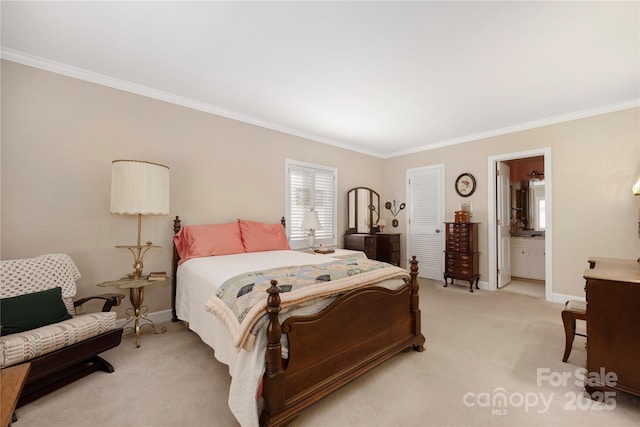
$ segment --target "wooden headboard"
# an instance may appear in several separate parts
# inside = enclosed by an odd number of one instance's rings
[[[176,305],[177,279],[177,270],[180,257],[177,250],[174,241],[173,246],[172,266],[171,281],[172,287],[171,294],[172,319],[173,323],[179,320],[177,317],[175,303]],[[182,229],[181,223],[181,219],[177,215],[173,221],[173,227],[174,235],[178,233]],[[283,227],[286,227],[286,221],[284,215],[280,221]]]

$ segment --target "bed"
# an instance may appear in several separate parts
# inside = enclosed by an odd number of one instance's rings
[[[270,228],[268,233],[259,235],[260,240],[251,242],[244,229],[240,231],[245,251],[216,242],[203,251],[201,242],[191,245],[201,251],[194,257],[180,257],[185,254],[186,231],[198,226],[182,226],[180,217],[174,219],[174,249],[172,283],[172,301],[173,321],[184,321],[214,352],[215,358],[227,365],[232,379],[229,394],[229,407],[242,426],[272,426],[285,425],[293,421],[303,409],[405,349],[424,351],[418,293],[418,263],[414,256],[410,263],[410,271],[391,266],[378,266],[360,274],[321,284],[318,289],[349,282],[348,287],[325,291],[325,298],[290,301],[295,292],[286,292],[286,278],[269,280],[262,294],[264,302],[260,308],[245,309],[243,313],[257,311],[259,320],[249,332],[239,333],[227,324],[234,321],[211,313],[216,312],[216,293],[222,295],[228,282],[247,271],[258,272],[260,277],[278,269],[349,268],[375,263],[367,259],[338,259],[331,256],[288,250],[288,243],[265,248],[262,243],[271,239],[273,233],[286,236],[280,224],[265,224],[238,220],[238,223]],[[229,236],[228,242],[239,238],[232,222],[216,228],[217,237]],[[364,286],[357,281],[373,281],[372,285]],[[392,276],[390,268],[403,271]],[[203,256],[208,250],[214,256]]]

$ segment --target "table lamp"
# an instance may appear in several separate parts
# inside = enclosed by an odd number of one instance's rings
[[[302,225],[303,230],[308,230],[308,237],[309,247],[313,249],[315,242],[315,231],[322,229],[322,227],[319,221],[317,212],[313,210],[305,213]]]

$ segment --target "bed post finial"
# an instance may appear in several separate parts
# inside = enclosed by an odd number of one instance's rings
[[[415,335],[419,337],[413,346],[416,351],[424,352],[424,347],[423,345],[425,341],[424,337],[421,333],[421,315],[419,305],[419,294],[418,271],[418,261],[414,255],[410,261],[411,290],[410,303],[410,309],[413,315]]]
[[[179,320],[177,316],[176,307],[177,278],[177,269],[180,258],[174,241],[173,246],[172,263],[171,286],[171,296],[172,318],[172,322],[176,322]],[[174,235],[180,231],[181,227],[181,221],[180,217],[176,215],[173,223],[173,227]]]
[[[419,310],[418,299],[419,284],[418,283],[418,261],[414,255],[410,261],[410,270],[411,282],[410,280],[411,288],[411,310],[414,311]]]
[[[266,372],[269,374],[275,374],[281,371],[281,359],[282,355],[281,350],[281,326],[278,319],[278,315],[281,310],[280,303],[279,288],[276,280],[271,280],[271,286],[267,291],[268,295],[266,311],[269,317],[269,324],[267,330],[267,340],[268,340],[266,357],[267,361]]]
[[[279,413],[283,410],[285,401],[283,369],[282,364],[282,356],[281,339],[282,331],[277,314],[281,311],[280,302],[280,289],[277,285],[277,280],[271,280],[271,286],[267,291],[268,295],[266,311],[269,317],[269,322],[267,330],[266,368],[263,378],[263,390],[270,390],[270,392],[263,393],[264,403],[263,412],[261,418],[261,425],[270,423],[262,423],[262,417]]]
[[[410,261],[410,272],[412,288],[412,294],[414,291],[414,285],[415,287],[415,291],[417,295],[418,279],[417,281],[418,271],[418,263],[419,263],[415,256],[412,256],[412,258]]]

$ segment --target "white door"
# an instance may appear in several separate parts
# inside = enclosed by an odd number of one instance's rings
[[[409,258],[415,255],[419,263],[419,277],[442,280],[443,266],[443,201],[442,203],[444,165],[426,167],[407,170],[407,199],[408,203],[407,248],[407,254]]]
[[[510,201],[510,168],[504,162],[497,162],[496,190],[497,200],[497,246],[498,250],[497,283],[497,287],[501,288],[511,281],[510,231],[511,206]]]

